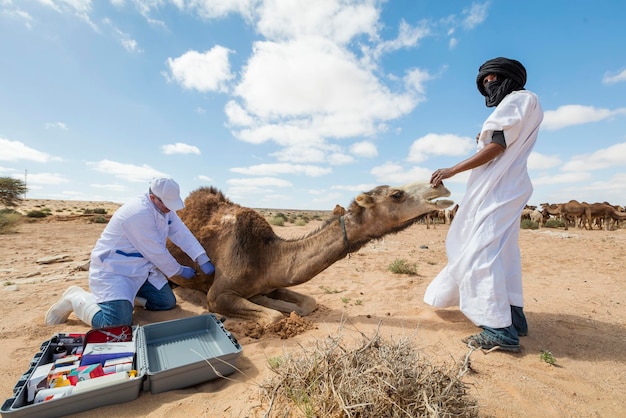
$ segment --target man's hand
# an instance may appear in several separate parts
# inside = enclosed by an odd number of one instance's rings
[[[209,275],[213,274],[215,271],[213,264],[209,261],[205,263],[201,265],[200,264],[200,268],[204,274]]]
[[[192,268],[187,266],[182,266],[182,271],[178,274],[182,277],[189,280],[195,277],[196,273],[195,269]]]
[[[452,176],[453,174],[450,168],[444,168],[443,169],[439,169],[434,172],[431,176],[430,183],[432,187],[438,187],[438,186],[443,184],[443,180],[448,178]]]

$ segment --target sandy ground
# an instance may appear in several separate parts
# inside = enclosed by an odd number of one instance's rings
[[[508,417],[623,417],[626,413],[626,318],[624,276],[626,269],[626,229],[614,231],[541,229],[521,231],[520,241],[525,281],[525,309],[529,322],[529,335],[521,340],[522,352],[518,354],[474,351],[471,356],[472,371],[463,377],[471,394],[479,401],[481,416]],[[378,325],[383,338],[410,338],[430,362],[460,364],[469,351],[459,339],[478,331],[457,309],[435,310],[424,304],[422,298],[427,285],[446,263],[445,248],[446,224],[431,228],[418,224],[400,233],[369,244],[358,252],[340,261],[297,289],[317,299],[319,308],[304,320],[312,329],[284,334],[252,332],[255,325],[229,319],[224,324],[244,347],[237,366],[242,371],[231,376],[232,380],[219,379],[185,389],[153,395],[145,391],[134,401],[90,410],[75,416],[88,417],[106,416],[195,417],[262,417],[268,410],[259,395],[258,383],[271,376],[266,360],[290,350],[301,350],[328,336],[341,332],[347,340],[359,340],[359,331],[372,336]],[[88,261],[89,253],[104,226],[81,216],[62,221],[57,214],[44,220],[22,224],[15,234],[0,236],[0,291],[3,309],[0,321],[0,398],[10,398],[13,388],[42,342],[59,332],[86,332],[89,328],[71,315],[67,323],[49,327],[43,323],[46,310],[71,284],[88,288],[87,272],[75,269]],[[135,323],[139,325],[206,313],[203,294],[177,287],[178,306],[172,311],[158,313],[141,310],[135,313]],[[275,227],[278,234],[287,237],[300,237],[320,225],[318,220],[303,226]],[[399,259],[417,264],[418,275],[398,275],[387,270],[390,263]],[[57,202],[60,208],[103,207],[97,202],[75,203]],[[549,350],[557,361],[556,367],[539,359],[542,350]],[[42,258],[59,258],[55,263],[41,264]],[[64,215],[76,212],[64,209]]]

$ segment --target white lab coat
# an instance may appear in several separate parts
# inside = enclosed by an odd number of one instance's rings
[[[115,300],[127,300],[132,303],[138,291],[147,280],[159,290],[167,283],[167,278],[178,274],[181,266],[166,248],[167,237],[194,260],[204,253],[204,249],[174,211],[164,214],[159,211],[146,193],[126,203],[116,211],[92,250],[89,274],[89,285],[97,303]]]
[[[483,124],[477,146],[478,151],[491,141],[493,130],[503,130],[507,147],[504,152],[493,160],[472,170],[467,185],[467,189],[447,235],[446,244],[448,264],[428,286],[424,298],[426,303],[439,308],[457,306],[475,325],[502,328],[512,324],[510,305],[523,307],[521,259],[518,240],[521,212],[534,190],[527,172],[527,160],[536,141],[543,114],[537,95],[526,90],[512,92],[506,96]]]

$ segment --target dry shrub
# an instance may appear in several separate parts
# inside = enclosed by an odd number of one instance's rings
[[[2,209],[0,212],[0,234],[6,234],[15,233],[18,227],[22,220],[22,215],[15,211],[10,209]]]
[[[371,339],[364,336],[358,347],[350,349],[343,344],[341,335],[317,341],[313,349],[302,348],[302,352],[286,352],[283,357],[270,359],[269,363],[274,375],[261,385],[262,396],[269,402],[269,410],[265,416],[344,417],[449,417],[453,416],[478,417],[477,401],[468,395],[465,384],[460,380],[458,369],[450,366],[435,366],[422,357],[406,338],[396,342],[383,340],[377,333]]]

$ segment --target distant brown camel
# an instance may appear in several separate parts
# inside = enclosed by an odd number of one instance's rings
[[[550,219],[550,215],[554,216],[558,219],[562,218],[561,210],[560,206],[556,204],[542,203],[539,205],[543,208],[541,212],[544,218],[544,222]]]
[[[308,281],[337,261],[356,251],[372,240],[407,229],[421,215],[432,210],[451,206],[454,202],[447,200],[433,200],[451,195],[443,185],[433,189],[429,183],[413,183],[399,187],[379,186],[368,192],[359,194],[350,205],[345,215],[332,217],[316,230],[299,239],[285,239],[278,236],[263,216],[255,210],[235,204],[214,188],[201,188],[191,193],[185,201],[185,208],[178,212],[179,216],[206,249],[215,267],[214,275],[209,276],[202,274],[197,266],[198,275],[190,281],[177,276],[170,279],[182,287],[195,289],[207,293],[208,310],[215,313],[252,320],[264,326],[275,323],[284,317],[281,312],[289,313],[293,311],[302,316],[310,314],[316,307],[315,298],[286,289]],[[195,265],[178,247],[169,242],[168,249],[182,265]]]
[[[573,219],[576,225],[582,226],[586,229],[591,229],[591,214],[590,210],[589,205],[585,203],[581,203],[575,200],[570,200],[570,201],[561,205],[561,211],[565,220],[566,225],[565,229],[567,230],[567,219]]]
[[[568,230],[569,221],[574,221],[574,225],[578,225],[587,229],[591,229],[591,215],[589,207],[587,204],[582,204],[575,200],[571,200],[567,203],[553,204],[543,203],[541,204],[544,221],[548,219],[549,215],[555,216],[563,221],[565,230]]]
[[[626,214],[622,214],[615,209],[615,207],[605,203],[594,203],[588,205],[590,209],[590,215],[593,222],[598,225],[600,229],[610,230],[612,225],[610,224],[613,222],[619,223],[620,220],[626,219]]]

